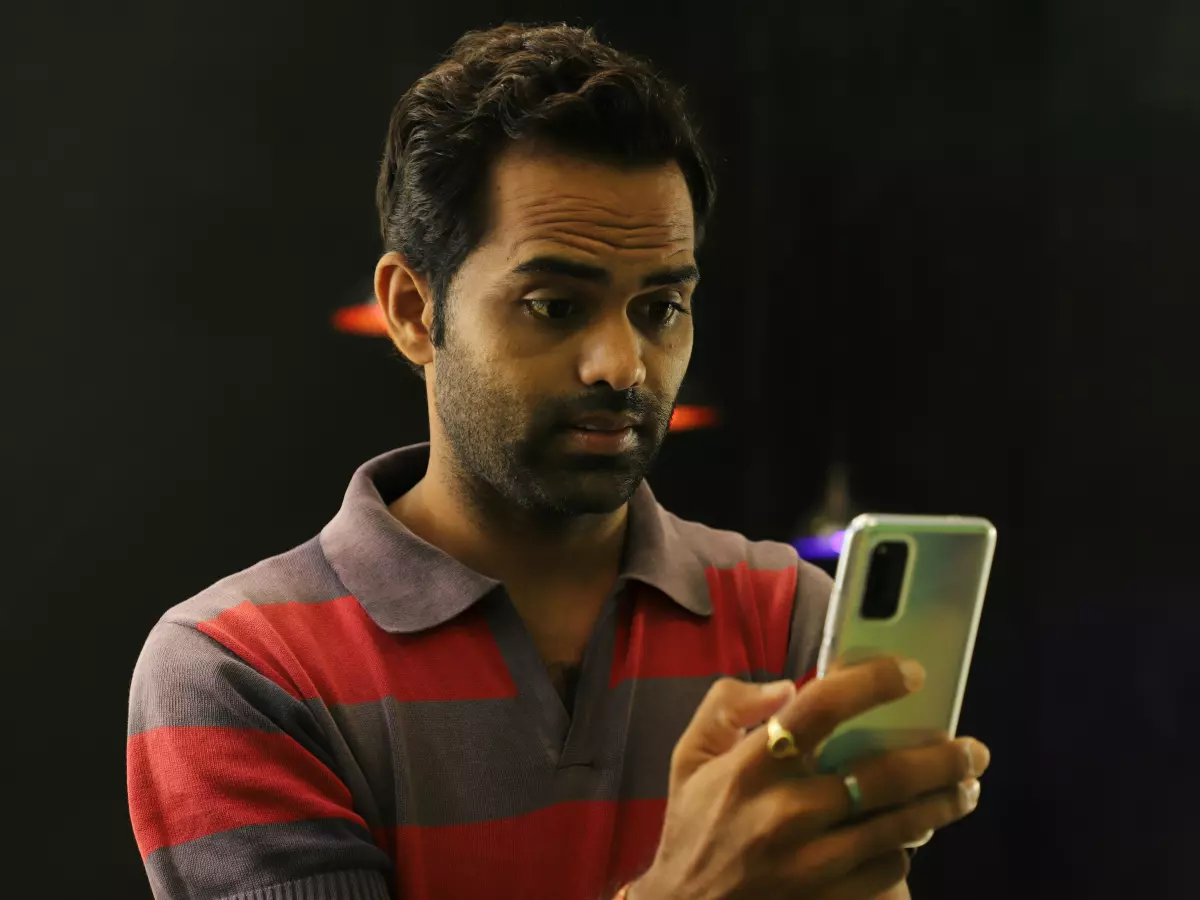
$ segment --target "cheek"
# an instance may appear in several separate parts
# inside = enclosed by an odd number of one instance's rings
[[[486,349],[477,356],[480,362],[478,374],[490,395],[504,405],[506,414],[510,421],[530,418],[536,411],[539,403],[547,392],[545,387],[561,383],[554,372],[550,371],[545,359],[523,355],[520,347],[500,336],[496,336],[487,344]]]
[[[657,378],[664,393],[674,394],[678,391],[688,368],[693,345],[693,332],[689,328],[686,333],[666,341],[661,347],[657,367]]]

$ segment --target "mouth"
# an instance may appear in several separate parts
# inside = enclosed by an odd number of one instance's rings
[[[568,440],[574,449],[589,453],[608,454],[617,454],[630,449],[637,440],[636,429],[640,424],[639,420],[627,414],[593,413],[575,419],[568,423],[567,432]]]
[[[571,428],[594,432],[616,432],[637,427],[641,424],[640,420],[630,414],[601,413],[597,412],[584,415],[573,419],[568,423]]]

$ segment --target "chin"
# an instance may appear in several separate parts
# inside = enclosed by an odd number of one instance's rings
[[[642,480],[642,476],[623,473],[573,473],[561,477],[548,480],[539,485],[537,505],[549,508],[560,514],[575,516],[613,513],[625,504],[635,493]]]

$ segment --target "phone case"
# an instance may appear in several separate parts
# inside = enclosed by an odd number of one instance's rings
[[[836,659],[848,663],[879,655],[896,655],[919,660],[927,671],[923,688],[908,697],[874,709],[841,724],[820,749],[817,763],[822,771],[838,771],[855,759],[888,750],[921,745],[938,739],[939,734],[955,734],[995,546],[996,530],[988,520],[976,518],[865,514],[855,518],[845,534],[818,663],[818,677],[823,677]],[[860,614],[868,566],[876,546],[883,541],[903,541],[909,548],[896,615],[886,620],[863,619]]]

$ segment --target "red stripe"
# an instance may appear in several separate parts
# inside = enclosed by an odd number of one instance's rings
[[[777,570],[753,570],[744,561],[731,569],[709,568],[706,573],[711,596],[732,614],[736,611],[742,628],[738,633],[749,653],[751,669],[779,673],[785,670],[789,637],[796,596],[797,570],[793,567]]]
[[[135,735],[127,744],[127,777],[133,828],[143,858],[155,850],[242,826],[341,816],[366,828],[365,823],[353,810],[349,790],[329,769],[288,735],[221,727],[162,727]]]
[[[709,568],[706,573],[713,610],[711,619],[693,616],[678,609],[673,603],[647,593],[638,593],[632,614],[627,607],[619,627],[611,686],[631,677],[695,677],[763,671],[777,673],[784,671],[796,586],[796,569],[752,570],[743,562],[730,569]],[[638,591],[650,591],[638,585]]]
[[[519,817],[458,826],[408,827],[376,830],[375,837],[397,860],[396,895],[409,900],[436,897],[553,897],[557,900],[595,900],[644,871],[653,860],[660,838],[666,799],[612,802],[592,801],[560,804]]]
[[[316,604],[287,603],[256,606],[244,602],[197,626],[299,700],[319,698],[330,704],[374,702],[391,695],[401,702],[500,698],[516,696],[516,687],[484,617],[474,608],[438,627],[412,635],[392,635],[377,626],[352,595]]]

